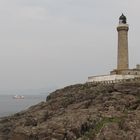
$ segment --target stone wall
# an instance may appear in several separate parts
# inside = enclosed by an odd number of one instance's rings
[[[140,75],[140,69],[128,69],[124,70],[115,70],[110,72],[111,75],[117,74],[126,75]]]

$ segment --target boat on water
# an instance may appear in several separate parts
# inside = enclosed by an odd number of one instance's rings
[[[13,96],[13,99],[24,99],[24,96],[20,95],[17,95]]]

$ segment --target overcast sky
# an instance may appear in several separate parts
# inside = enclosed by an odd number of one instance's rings
[[[116,28],[118,24],[118,19],[122,12],[126,15],[130,26],[129,35],[130,66],[134,67],[136,63],[140,63],[139,55],[140,49],[140,20],[139,16],[140,8],[140,1],[124,0],[119,0],[115,1],[109,0],[35,0],[0,0],[0,90],[5,89],[9,90],[14,89],[30,89],[46,88],[52,86],[62,87],[71,84],[85,82],[89,76],[101,74],[108,74],[112,69],[116,68],[117,44],[117,33]]]

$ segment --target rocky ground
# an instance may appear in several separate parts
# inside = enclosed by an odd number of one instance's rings
[[[129,83],[104,85],[91,83],[81,84],[66,87],[66,88],[58,90],[52,93],[47,97],[46,102],[42,102],[37,105],[30,107],[28,110],[21,112],[9,117],[5,117],[0,120],[0,140],[140,140],[140,82],[127,82]]]

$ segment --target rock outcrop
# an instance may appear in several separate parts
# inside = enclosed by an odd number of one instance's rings
[[[128,82],[128,83],[104,85],[91,83],[81,84],[66,87],[62,89],[56,91],[52,93],[46,98],[46,102],[42,102],[36,105],[31,107],[27,110],[16,114],[12,116],[6,117],[0,119],[0,140],[140,140],[140,82]]]

